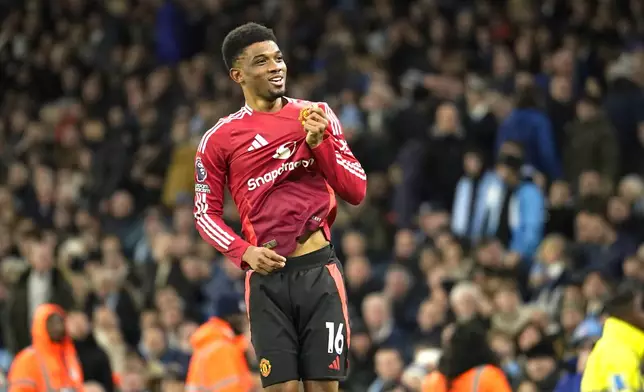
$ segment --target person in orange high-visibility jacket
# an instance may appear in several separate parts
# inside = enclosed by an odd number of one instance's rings
[[[234,328],[241,331],[240,325],[245,322],[246,317],[243,299],[232,295],[222,295],[217,304],[217,313],[221,318],[214,317],[201,326],[192,336],[190,341],[193,348],[193,353],[189,367],[186,383],[186,392],[249,392],[254,390],[255,382],[247,364],[245,355],[247,347],[247,343],[242,336],[237,337]]]
[[[457,324],[453,334],[444,351],[437,370],[428,374],[422,384],[421,392],[511,392],[511,388],[503,372],[496,363],[497,359],[487,343],[486,329],[483,323],[477,319],[468,321]]]
[[[190,362],[186,384],[186,392],[204,392],[208,391],[227,392],[248,392],[253,390],[254,382],[245,357],[245,346],[236,339],[233,330],[227,322],[218,318],[212,318],[198,329],[191,338],[191,342],[193,349],[193,355]]]
[[[38,307],[34,314],[31,331],[32,337],[32,345],[19,352],[11,366],[8,376],[8,392],[79,392],[83,391],[83,373],[72,341],[65,329],[65,314],[62,308],[52,304],[43,304]]]

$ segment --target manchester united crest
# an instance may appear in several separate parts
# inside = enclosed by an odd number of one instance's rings
[[[259,367],[260,373],[262,377],[268,377],[271,371],[271,366],[270,361],[264,358],[262,358],[259,364]]]

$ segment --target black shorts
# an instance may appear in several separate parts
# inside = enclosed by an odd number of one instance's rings
[[[350,341],[350,330],[347,300],[342,267],[331,246],[303,256],[288,258],[285,266],[281,271],[263,276],[248,270],[246,277],[246,300],[251,328],[252,343],[258,358],[263,387],[294,380],[343,380],[348,372],[348,349]]]

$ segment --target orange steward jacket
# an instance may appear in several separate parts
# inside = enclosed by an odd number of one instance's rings
[[[64,317],[64,311],[60,307],[50,304],[43,304],[36,309],[32,324],[32,345],[20,351],[12,363],[8,376],[8,392],[83,392],[83,373],[73,343],[68,335],[61,343],[52,342],[47,331],[46,322],[50,315],[57,313]]]
[[[426,376],[422,386],[422,392],[512,392],[511,388],[502,370],[494,366],[486,365],[471,369],[463,373],[454,379],[451,384],[449,390],[447,387],[447,380],[440,372],[435,371]]]
[[[240,340],[236,339],[234,333],[229,324],[219,318],[211,318],[196,331],[191,338],[191,343],[193,351],[186,382],[186,392],[248,392],[253,390],[254,386],[253,378],[246,361],[245,355],[246,345]]]

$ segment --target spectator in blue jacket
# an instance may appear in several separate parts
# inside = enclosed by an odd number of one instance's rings
[[[522,144],[524,148],[524,160],[526,164],[531,166],[551,180],[559,179],[562,174],[562,170],[550,121],[546,115],[538,108],[536,91],[532,88],[523,88],[514,94],[506,88],[493,88],[490,94],[491,104],[500,124],[497,135],[496,144],[497,153],[505,142],[513,140]]]
[[[491,237],[496,237],[512,252],[521,259],[531,259],[542,239],[545,220],[545,198],[540,188],[530,179],[524,176],[522,170],[524,163],[524,151],[522,145],[515,141],[507,141],[501,146],[494,176],[489,176],[483,184],[478,196],[484,199],[477,202],[478,207],[474,217],[473,230],[476,238]]]
[[[578,325],[573,334],[571,342],[576,348],[576,355],[568,360],[563,366],[569,369],[560,379],[554,391],[555,392],[579,392],[581,389],[581,380],[588,356],[597,340],[601,337],[602,331],[602,324],[596,319],[592,318],[588,318]]]

